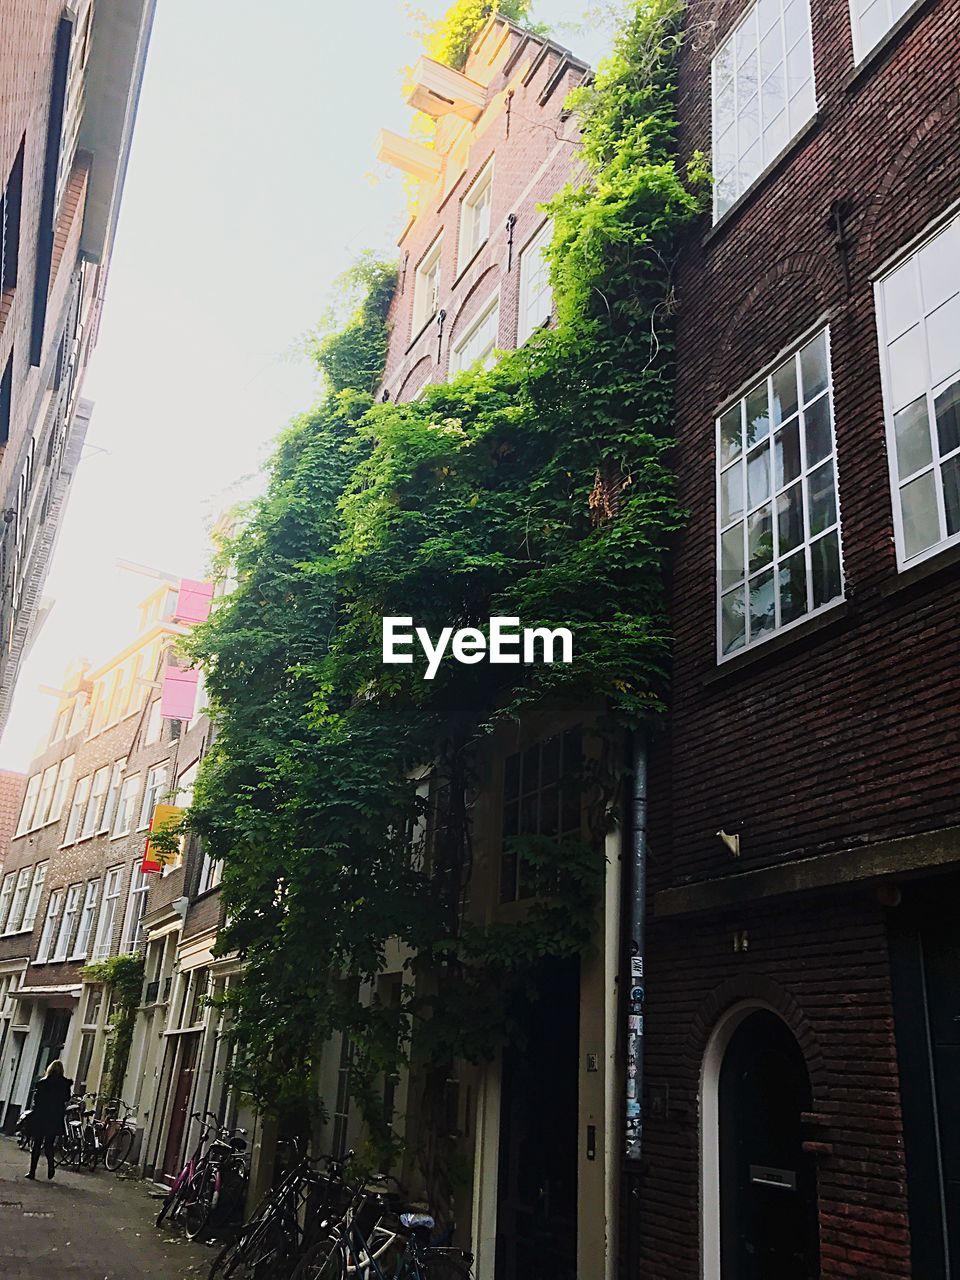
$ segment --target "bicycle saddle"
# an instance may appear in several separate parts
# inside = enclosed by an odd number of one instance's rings
[[[400,1221],[403,1227],[407,1229],[421,1229],[432,1230],[435,1224],[434,1218],[430,1215],[425,1213],[411,1212],[405,1212],[400,1215]]]

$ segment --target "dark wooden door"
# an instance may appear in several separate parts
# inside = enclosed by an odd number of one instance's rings
[[[811,1090],[801,1051],[786,1025],[770,1011],[759,1010],[748,1015],[733,1034],[722,1063],[719,1084],[721,1248],[723,1280],[817,1280],[819,1268],[815,1174],[809,1158],[802,1153],[801,1113],[811,1108]]]
[[[522,1033],[504,1050],[501,1084],[500,1155],[499,1159],[496,1280],[576,1280],[579,1009],[579,966],[575,960],[544,963],[536,982],[537,997],[513,1011]]]
[[[930,1050],[932,1061],[936,1116],[939,1141],[945,1242],[952,1276],[960,1265],[960,941],[955,923],[928,928],[923,937]]]
[[[190,1033],[181,1037],[179,1064],[172,1104],[170,1121],[163,1163],[163,1173],[168,1178],[175,1178],[183,1164],[182,1146],[193,1089],[200,1033]]]

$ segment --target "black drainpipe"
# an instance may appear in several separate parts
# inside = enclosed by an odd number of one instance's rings
[[[629,1167],[636,1169],[642,1150],[642,1133],[644,1005],[644,981],[647,838],[647,741],[645,731],[637,729],[632,736],[632,769],[629,904],[627,947],[629,970],[626,976],[627,1005],[626,1046],[627,1074],[624,1124],[624,1155]]]

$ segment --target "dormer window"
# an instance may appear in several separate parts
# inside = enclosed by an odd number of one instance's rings
[[[416,271],[414,295],[413,326],[414,335],[418,333],[439,310],[440,300],[442,237],[438,236],[422,260]]]
[[[492,199],[493,162],[492,158],[481,171],[461,203],[460,234],[458,269],[462,271],[489,237]]]

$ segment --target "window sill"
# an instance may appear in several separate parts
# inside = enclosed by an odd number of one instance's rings
[[[489,234],[477,248],[463,267],[459,269],[451,287],[457,288],[465,276],[474,265],[481,254],[488,244],[490,239]]]
[[[422,325],[414,334],[409,344],[404,353],[406,355],[410,353],[437,317],[440,311],[434,311]]]
[[[131,830],[127,828],[127,830],[115,833],[110,837],[111,841],[115,841],[131,834]]]
[[[848,599],[842,599],[818,615],[747,650],[725,661],[705,676],[702,682],[705,688],[721,683],[747,669],[752,670],[788,651],[795,651],[805,646],[812,636],[827,630],[838,629],[854,616]]]
[[[918,19],[922,12],[932,7],[933,0],[918,0],[894,25],[859,61],[843,83],[843,90],[849,94],[855,94],[880,66],[885,63],[906,31]]]
[[[33,924],[28,927],[22,928],[5,932],[0,937],[1,938],[12,938],[31,934],[33,931]]]
[[[701,248],[706,249],[727,230],[730,225],[738,220],[744,209],[779,175],[794,156],[820,127],[822,114],[819,109],[767,166],[701,238]]]
[[[894,578],[885,583],[881,589],[881,596],[889,597],[919,586],[925,586],[956,569],[960,562],[960,543],[953,543],[916,564],[899,571]]]

